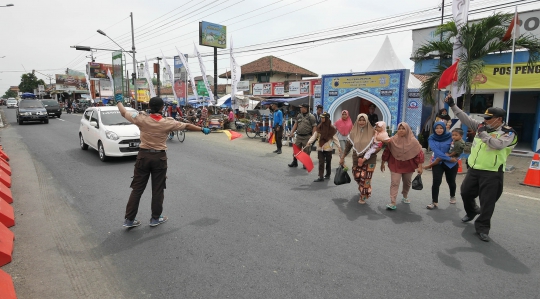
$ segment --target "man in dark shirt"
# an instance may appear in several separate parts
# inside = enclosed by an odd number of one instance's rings
[[[373,128],[374,127],[377,125],[375,125],[379,120],[378,121],[378,116],[375,112],[376,107],[372,102],[369,107],[369,111],[368,115],[369,121]]]

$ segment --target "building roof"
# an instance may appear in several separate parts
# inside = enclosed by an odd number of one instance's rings
[[[429,78],[429,76],[425,75],[423,75],[411,73],[411,75],[412,75],[422,82],[423,82]]]
[[[242,75],[258,74],[272,72],[276,73],[297,74],[304,77],[317,77],[317,74],[306,69],[296,65],[274,56],[266,56],[241,66],[241,71]],[[230,71],[227,72],[222,74],[218,78],[230,78]]]

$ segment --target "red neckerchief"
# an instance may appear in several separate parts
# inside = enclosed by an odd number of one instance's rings
[[[156,121],[160,121],[162,119],[162,115],[160,114],[150,114],[150,117]]]

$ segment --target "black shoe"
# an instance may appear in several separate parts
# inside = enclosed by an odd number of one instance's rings
[[[330,179],[330,175],[325,175],[324,178],[326,179]]]
[[[275,151],[272,152],[274,153],[278,153],[279,150],[275,150]]]
[[[293,163],[288,164],[289,167],[298,167],[298,163],[295,161],[291,162]]]
[[[304,167],[303,165],[303,169],[306,169],[305,165]]]
[[[473,220],[476,216],[477,215],[471,215],[473,216],[467,215],[465,216],[461,219],[461,221],[467,223],[465,222],[469,222]]]
[[[477,233],[480,240],[484,241],[485,242],[489,242],[489,239],[488,234],[482,233]]]
[[[276,154],[281,154],[282,153],[281,149],[280,149],[276,151]]]
[[[321,177],[317,178],[319,179],[314,180],[314,182],[322,182],[325,180]]]

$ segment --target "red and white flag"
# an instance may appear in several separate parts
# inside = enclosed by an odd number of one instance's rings
[[[519,20],[518,15],[516,10],[514,17],[511,22],[507,30],[502,39],[502,41],[507,41],[511,39],[512,38],[517,38],[520,36],[519,27]]]
[[[456,62],[446,69],[442,74],[439,80],[438,87],[438,89],[444,89],[449,85],[458,80],[458,67],[459,59],[457,59]]]

